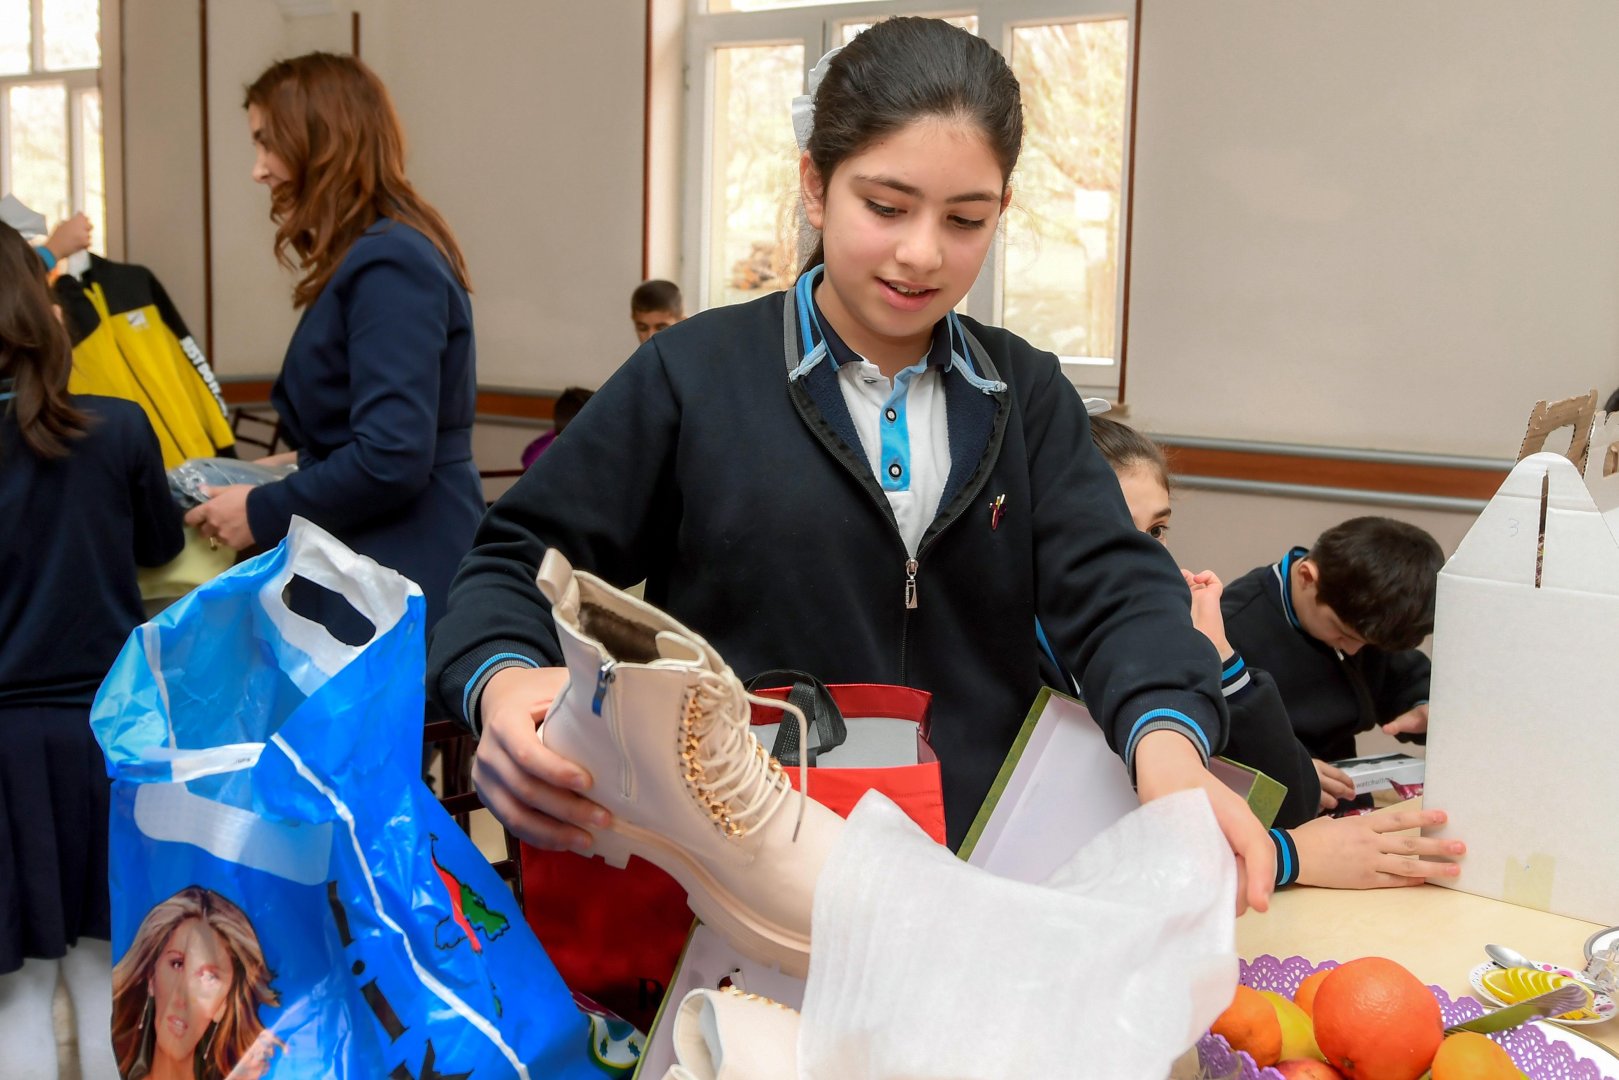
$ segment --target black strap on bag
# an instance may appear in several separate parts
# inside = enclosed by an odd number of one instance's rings
[[[788,686],[787,702],[803,711],[809,729],[814,733],[814,745],[805,749],[809,766],[815,765],[817,756],[843,744],[847,738],[847,727],[841,711],[826,684],[810,673],[787,669],[778,669],[759,673],[745,683],[747,690]],[[783,767],[796,767],[799,763],[799,727],[785,712],[770,753]]]

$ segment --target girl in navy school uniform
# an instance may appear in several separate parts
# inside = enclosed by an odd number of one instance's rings
[[[282,481],[254,488],[242,484],[219,488],[185,520],[234,549],[274,545],[284,536],[293,514],[310,519],[354,549],[416,581],[426,595],[428,626],[441,614],[453,569],[468,549],[485,504],[470,447],[476,389],[473,327],[465,261],[446,222],[413,188],[403,173],[404,138],[386,90],[373,71],[353,57],[317,53],[275,63],[248,88],[246,109],[257,155],[252,178],[269,188],[278,259],[303,273],[292,298],[303,311],[272,394],[286,437],[297,449],[298,471]],[[348,641],[371,633],[341,601],[319,594],[292,597],[292,604]]]
[[[89,723],[90,706],[104,674],[143,615],[136,566],[160,566],[178,555],[184,542],[179,511],[170,494],[156,436],[139,405],[116,399],[66,393],[72,349],[49,299],[42,261],[14,229],[0,223],[0,772],[0,1055],[7,1078],[57,1077],[58,1065],[51,1007],[59,976],[65,979],[74,1002],[80,1063],[85,1076],[112,1076],[110,922],[107,868],[109,780]]]
[[[1053,646],[1082,680],[1096,718],[1134,774],[1143,800],[1192,787],[1204,789],[1246,876],[1246,902],[1263,908],[1272,885],[1273,847],[1244,802],[1210,776],[1204,763],[1225,741],[1218,657],[1189,621],[1186,586],[1162,547],[1134,529],[1111,470],[1091,445],[1084,408],[1051,354],[952,311],[978,276],[1011,191],[1023,131],[1019,85],[1002,57],[983,40],[939,20],[897,17],[877,24],[817,67],[814,97],[795,103],[804,212],[820,238],[793,290],[697,315],[650,338],[596,395],[566,433],[490,511],[458,575],[429,653],[429,691],[482,735],[473,773],[485,802],[512,831],[538,845],[587,851],[607,812],[588,799],[593,778],[534,739],[535,727],[566,678],[546,604],[531,582],[545,550],[554,545],[576,564],[621,585],[646,578],[646,598],[709,639],[741,676],[783,667],[813,671],[827,681],[905,684],[933,691],[933,741],[942,763],[949,842],[962,840],[1042,683],[1028,633],[1037,616]]]

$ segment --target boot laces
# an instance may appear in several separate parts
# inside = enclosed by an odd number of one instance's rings
[[[688,697],[683,715],[681,756],[685,781],[708,811],[717,829],[730,838],[739,838],[764,825],[788,798],[793,787],[778,761],[766,752],[751,729],[750,703],[790,712],[799,724],[800,746],[807,746],[807,723],[802,711],[792,704],[747,693],[729,669],[722,673],[702,671]],[[804,814],[805,798],[799,798],[793,836],[796,841]],[[800,755],[800,790],[807,790],[807,754]]]

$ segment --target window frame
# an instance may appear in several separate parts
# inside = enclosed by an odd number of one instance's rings
[[[102,170],[105,199],[104,235],[96,239],[109,258],[122,259],[124,252],[124,227],[122,199],[122,111],[120,67],[121,43],[120,4],[115,0],[99,0],[101,63],[99,67],[50,69],[44,66],[44,0],[30,0],[30,71],[18,74],[0,74],[0,191],[11,190],[10,161],[10,91],[12,87],[62,85],[65,90],[65,122],[67,126],[69,194],[71,206],[84,208],[87,157],[83,142],[82,91],[95,90],[100,93],[102,113]]]
[[[1130,43],[1126,56],[1123,166],[1118,213],[1120,241],[1115,296],[1116,335],[1113,356],[1103,365],[1092,359],[1062,362],[1065,376],[1080,389],[1122,401],[1127,335],[1126,320],[1130,249],[1130,210],[1139,11],[1139,0],[979,0],[953,4],[948,0],[848,0],[750,12],[708,12],[706,0],[686,0],[683,117],[686,134],[679,203],[685,224],[680,245],[684,284],[699,308],[708,306],[708,261],[711,256],[710,186],[712,182],[713,129],[711,125],[715,48],[734,46],[803,44],[805,58],[804,77],[839,38],[841,23],[873,20],[892,15],[977,15],[980,35],[1009,57],[1012,31],[1021,27],[1123,18]],[[980,274],[965,298],[965,313],[987,324],[1001,325],[1001,278],[1004,272],[1003,229],[998,229]],[[784,128],[790,123],[785,101],[781,115]]]

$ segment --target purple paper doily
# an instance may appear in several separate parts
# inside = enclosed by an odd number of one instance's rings
[[[1533,1080],[1619,1080],[1593,1061],[1581,1058],[1570,1045],[1551,1042],[1540,1027],[1528,1026],[1489,1036],[1506,1050],[1517,1065]],[[1240,982],[1254,989],[1275,991],[1291,999],[1304,978],[1316,971],[1340,966],[1337,962],[1314,963],[1296,955],[1283,960],[1267,955],[1240,964]],[[1259,1068],[1246,1052],[1233,1051],[1223,1037],[1209,1033],[1196,1045],[1203,1070],[1216,1080],[1283,1080],[1275,1068]],[[1475,1018],[1485,1013],[1482,1004],[1468,996],[1453,1001],[1443,989],[1431,986],[1446,1026]]]

